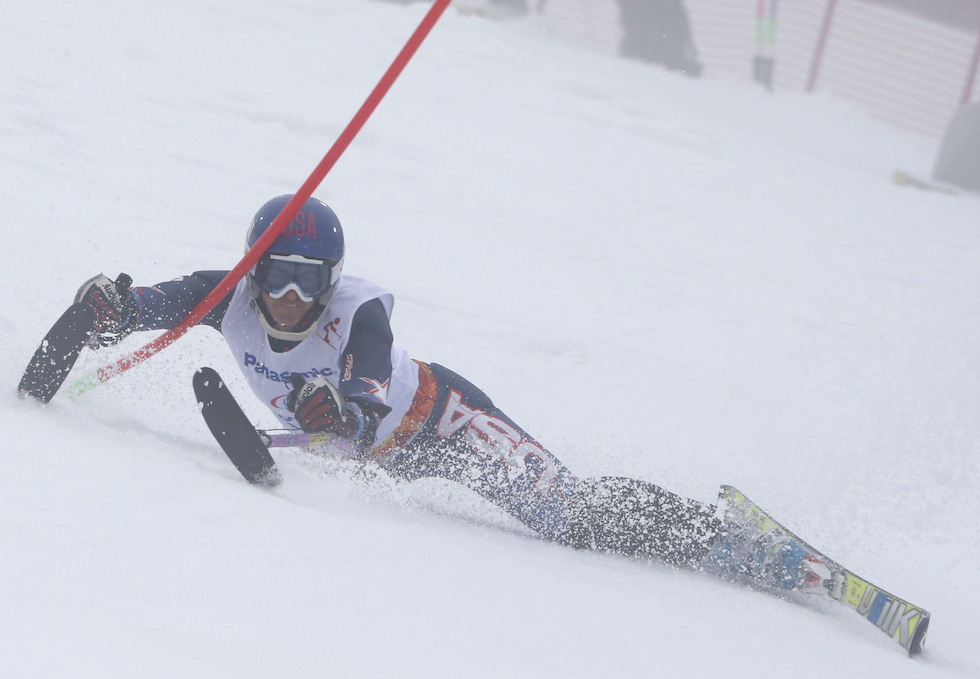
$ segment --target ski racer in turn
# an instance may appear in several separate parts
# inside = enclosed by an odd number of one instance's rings
[[[547,539],[577,548],[606,551],[711,573],[768,590],[804,590],[839,597],[839,585],[829,570],[800,543],[722,518],[716,506],[682,498],[643,480],[612,477],[580,480],[470,382],[442,365],[414,360],[394,343],[390,322],[394,296],[372,282],[342,273],[345,251],[343,231],[335,213],[322,201],[309,199],[244,279],[200,322],[221,332],[254,394],[287,428],[334,433],[350,443],[351,456],[366,464],[376,464],[397,479],[443,478],[465,485]],[[91,347],[113,345],[132,332],[172,328],[225,277],[227,271],[202,271],[154,286],[129,288],[129,276],[121,275],[115,282],[100,273],[81,286],[74,301],[87,303],[96,312]],[[261,237],[292,196],[272,198],[258,210],[246,234],[249,248]]]

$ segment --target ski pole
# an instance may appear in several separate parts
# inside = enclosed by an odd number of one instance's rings
[[[347,439],[342,438],[335,434],[323,432],[308,433],[297,430],[265,430],[257,429],[256,432],[266,448],[324,446],[331,445],[344,455],[354,455],[357,451],[353,443]]]
[[[333,443],[336,437],[323,433],[308,433],[297,430],[266,430],[258,429],[256,430],[266,447],[304,447],[312,445],[323,445]]]
[[[315,190],[364,125],[452,0],[436,0],[412,35],[344,130],[300,188],[257,242],[248,250],[243,258],[209,294],[178,324],[141,348],[92,374],[83,376],[72,384],[72,393],[79,395],[146,360],[176,341],[208,314],[238,283],[255,264]]]

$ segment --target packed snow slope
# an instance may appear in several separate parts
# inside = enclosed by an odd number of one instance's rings
[[[7,677],[677,677],[980,677],[975,616],[980,609],[980,199],[899,188],[889,178],[896,167],[927,175],[938,141],[908,135],[830,97],[766,92],[747,83],[685,77],[560,43],[529,20],[498,23],[449,11],[364,130],[316,193],[338,211],[349,239],[346,272],[375,280],[394,292],[396,340],[419,359],[438,361],[468,376],[579,475],[634,475],[703,501],[714,501],[719,483],[731,483],[837,561],[934,614],[926,651],[915,661],[871,625],[841,607],[796,604],[663,566],[564,549],[538,539],[468,492],[434,481],[405,486],[294,450],[276,451],[286,481],[271,493],[247,486],[216,446],[195,408],[190,376],[204,364],[223,373],[259,426],[273,423],[249,394],[218,334],[198,328],[157,357],[81,397],[61,392],[47,408],[19,400],[14,389],[36,345],[86,277],[127,271],[141,285],[239,262],[251,214],[269,197],[296,190],[336,138],[428,8],[366,0],[248,0],[233,2],[34,1],[7,6],[0,32],[0,167],[4,217],[0,315],[3,395],[0,399],[0,675]],[[91,372],[152,339],[133,336],[117,349],[83,354],[76,373]]]

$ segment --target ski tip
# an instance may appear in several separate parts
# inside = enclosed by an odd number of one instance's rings
[[[213,369],[209,367],[202,367],[193,375],[193,385],[199,401],[202,401],[202,395],[208,391],[217,391],[223,384],[219,374]]]
[[[930,616],[928,612],[922,611],[920,620],[913,633],[909,644],[908,651],[910,657],[914,657],[918,655],[922,652],[925,642],[930,620]]]

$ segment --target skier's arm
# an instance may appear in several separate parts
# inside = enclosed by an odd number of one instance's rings
[[[186,317],[196,305],[215,289],[228,272],[224,271],[198,271],[191,275],[147,287],[137,287],[132,290],[138,306],[137,323],[131,330],[149,330],[170,329]],[[220,330],[220,325],[231,299],[231,292],[217,304],[199,324],[206,325]]]
[[[388,318],[383,305],[378,298],[364,304],[356,311],[352,324],[349,341],[345,347],[341,359],[341,375],[339,390],[345,401],[357,403],[363,410],[373,412],[383,418],[390,410],[386,403],[389,384],[392,373],[391,353],[393,337]]]

